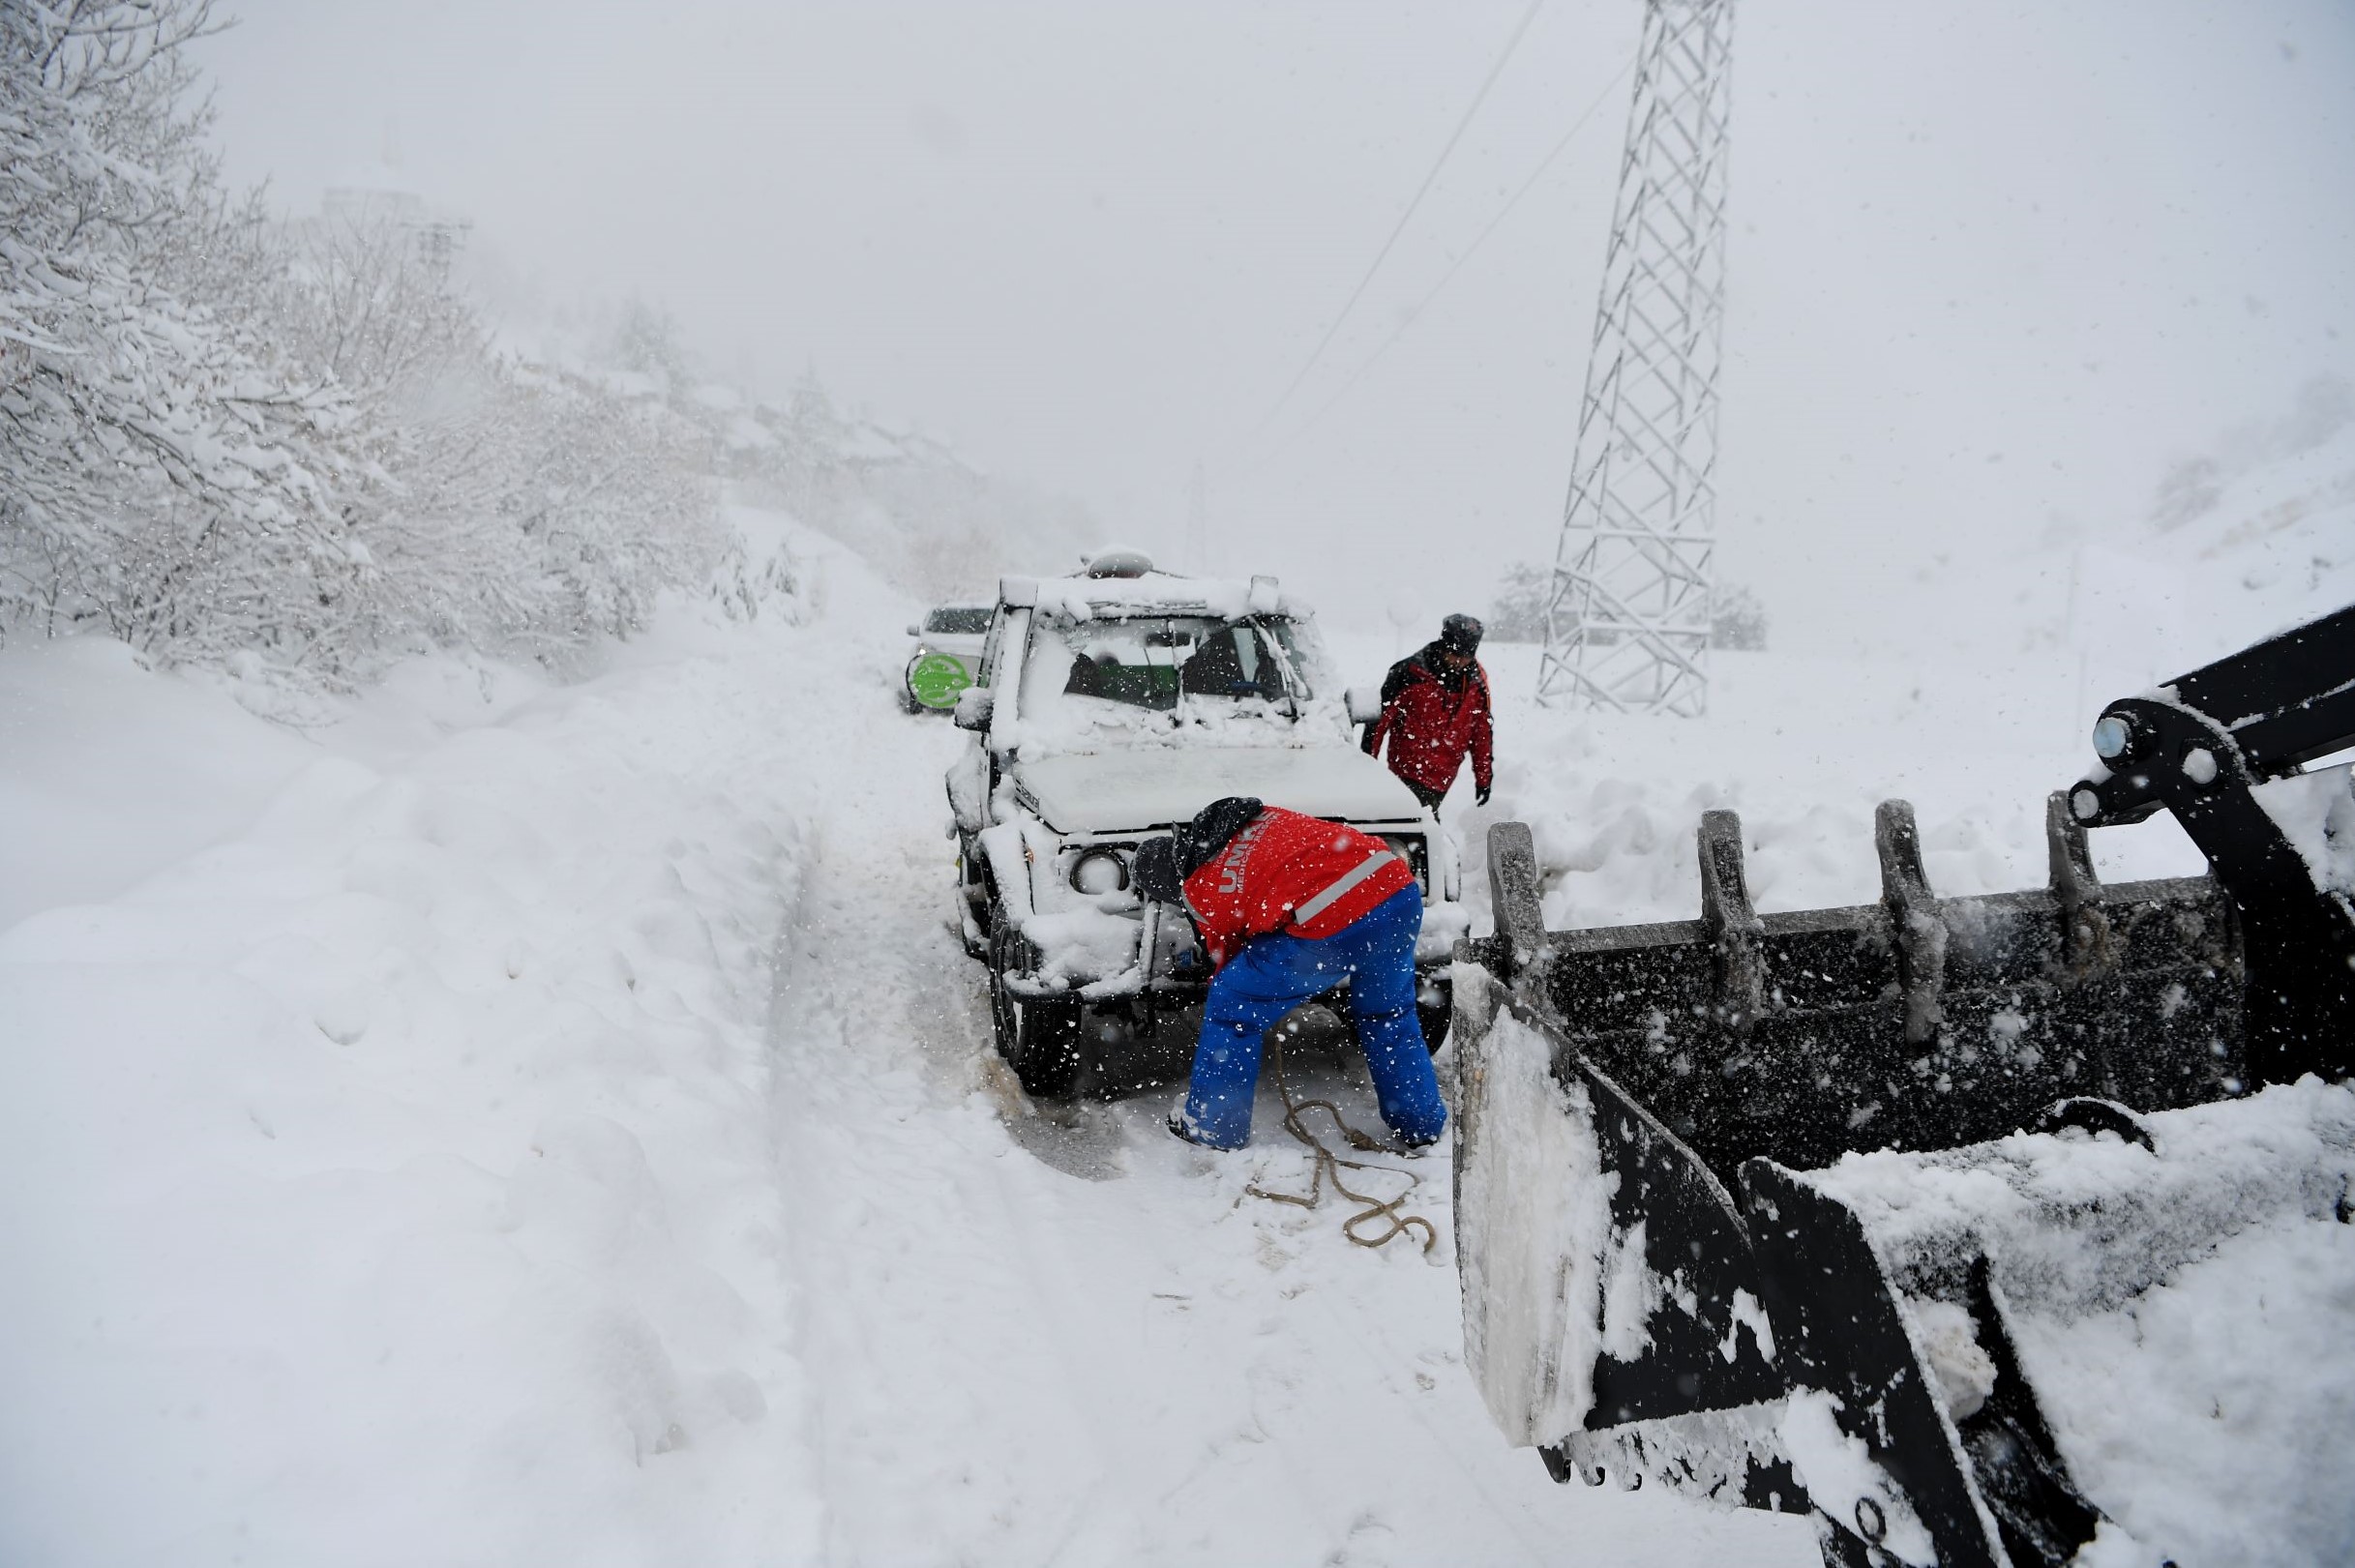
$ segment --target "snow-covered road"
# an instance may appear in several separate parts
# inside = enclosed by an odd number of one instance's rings
[[[1734,1550],[1750,1560],[1813,1561],[1811,1541],[1789,1523],[1697,1514],[1655,1499],[1565,1493],[1495,1435],[1460,1364],[1455,1277],[1447,1255],[1350,1247],[1333,1209],[1308,1213],[1246,1196],[1247,1183],[1304,1189],[1307,1162],[1265,1115],[1249,1155],[1220,1158],[1180,1146],[1158,1128],[1167,1094],[1049,1116],[1030,1108],[992,1051],[980,978],[945,924],[952,846],[941,835],[940,773],[963,737],[943,725],[886,716],[881,685],[898,646],[845,626],[839,575],[826,681],[860,696],[809,715],[804,758],[859,758],[854,775],[814,791],[816,828],[782,949],[774,1021],[777,1125],[792,1272],[803,1283],[794,1316],[826,1505],[826,1560],[841,1562],[1559,1562],[1602,1548],[1618,1562],[1689,1562]],[[1422,1168],[1424,1206],[1446,1229],[1446,1167]],[[1341,1088],[1371,1110],[1363,1080]],[[896,629],[896,611],[859,619]]]
[[[37,868],[45,908],[0,933],[10,1092],[0,1104],[0,1560],[51,1564],[1568,1562],[1814,1561],[1798,1522],[1699,1512],[1660,1496],[1558,1488],[1495,1434],[1461,1365],[1455,1275],[1447,1254],[1349,1246],[1332,1206],[1309,1213],[1247,1196],[1247,1184],[1304,1188],[1308,1163],[1267,1112],[1250,1152],[1212,1157],[1163,1134],[1164,1094],[1046,1116],[1028,1105],[991,1050],[979,976],[948,931],[940,772],[961,736],[893,711],[888,689],[909,610],[842,551],[824,553],[809,625],[687,618],[571,687],[441,665],[413,668],[315,740],[294,744],[213,695],[97,657],[16,683],[44,700],[8,707],[9,876]],[[117,766],[160,702],[172,710],[176,747],[205,754],[202,811],[167,812],[188,781]],[[67,846],[106,812],[158,825],[80,868]],[[1446,1159],[1424,1162],[1418,1206],[1449,1236]],[[1310,1061],[1304,1078],[1363,1107],[1363,1078]]]

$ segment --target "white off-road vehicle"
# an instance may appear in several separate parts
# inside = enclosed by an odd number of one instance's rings
[[[1164,1016],[1200,1005],[1209,977],[1185,912],[1138,899],[1129,867],[1138,843],[1187,820],[1215,798],[1239,795],[1347,823],[1384,838],[1415,867],[1426,899],[1417,1004],[1427,1042],[1438,1050],[1449,1017],[1446,967],[1467,923],[1451,843],[1405,785],[1356,745],[1351,709],[1306,609],[1267,577],[1236,581],[1163,575],[1132,551],[1098,555],[1079,577],[1002,579],[975,686],[959,698],[955,722],[975,737],[946,778],[960,860],[955,911],[969,954],[987,962],[997,1044],[1031,1094],[1057,1099],[1153,1079],[1139,1068]]]

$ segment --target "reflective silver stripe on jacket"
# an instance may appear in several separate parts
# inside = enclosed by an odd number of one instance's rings
[[[1372,854],[1364,861],[1323,890],[1297,906],[1293,912],[1294,924],[1303,924],[1314,919],[1341,898],[1374,874],[1386,863],[1396,860],[1398,856],[1387,850],[1381,850]]]

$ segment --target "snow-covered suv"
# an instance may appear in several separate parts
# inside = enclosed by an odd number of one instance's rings
[[[1129,863],[1140,841],[1187,820],[1213,799],[1238,794],[1351,824],[1386,839],[1416,869],[1426,898],[1417,1006],[1431,1049],[1438,1050],[1448,1017],[1446,966],[1467,924],[1451,844],[1406,786],[1356,744],[1351,711],[1306,608],[1267,577],[1236,581],[1167,576],[1131,551],[1098,556],[1079,577],[1002,579],[975,686],[960,697],[955,721],[975,737],[946,778],[960,853],[956,911],[968,953],[987,962],[997,1044],[1031,1094],[1054,1099],[1125,1080],[1162,1015],[1201,1003],[1208,977],[1186,915],[1136,897]]]

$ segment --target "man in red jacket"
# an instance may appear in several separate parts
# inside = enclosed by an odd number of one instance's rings
[[[1484,629],[1479,621],[1466,614],[1447,615],[1437,639],[1391,667],[1382,688],[1380,716],[1363,733],[1362,748],[1377,756],[1387,740],[1389,768],[1434,813],[1470,754],[1478,805],[1488,803],[1493,781],[1492,725],[1488,686],[1476,655]]]
[[[1233,1150],[1248,1142],[1265,1034],[1286,1012],[1347,982],[1350,1019],[1371,1073],[1384,1120],[1410,1149],[1438,1139],[1447,1116],[1416,1011],[1416,951],[1422,916],[1421,894],[1411,867],[1382,841],[1353,828],[1237,796],[1214,802],[1171,837],[1147,841],[1135,859],[1135,884],[1144,896],[1188,911],[1214,969],[1186,1100],[1169,1123],[1177,1136],[1210,1147]]]

